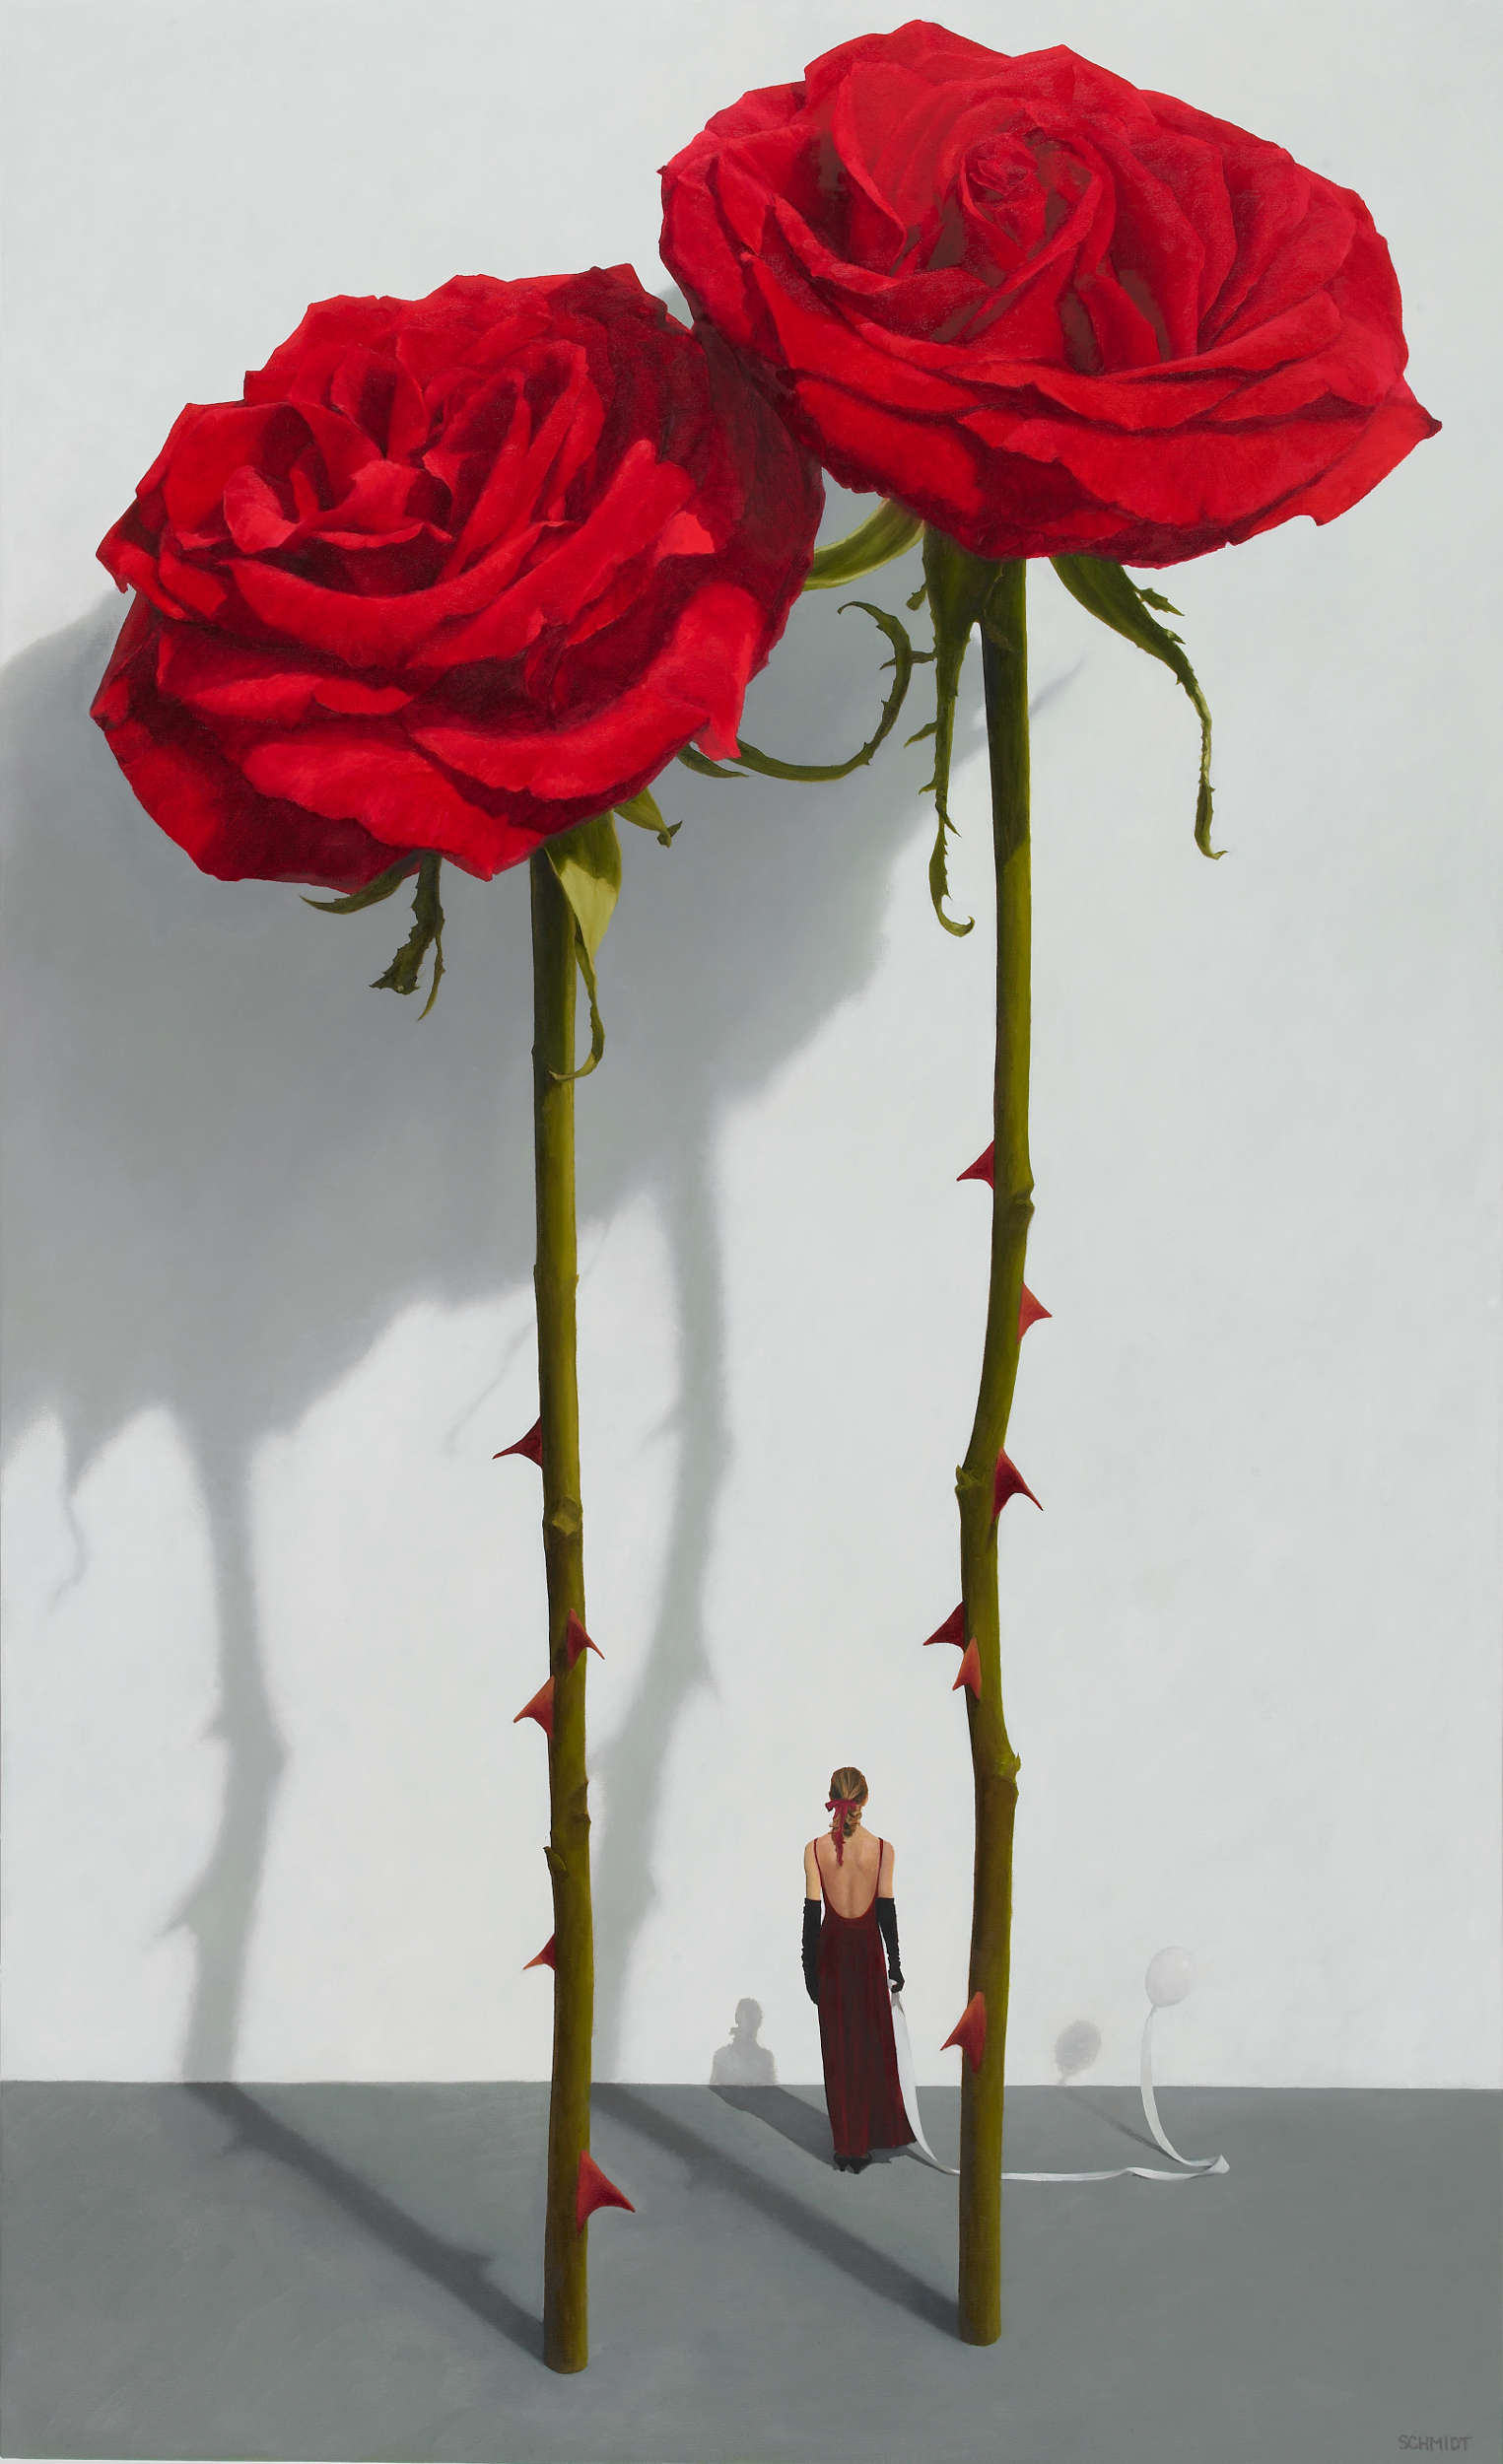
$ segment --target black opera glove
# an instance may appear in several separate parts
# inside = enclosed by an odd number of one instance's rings
[[[890,1987],[895,1992],[903,1990],[904,1981],[900,1961],[895,1903],[893,1896],[878,1896],[875,1903],[877,1922],[886,1948]]]
[[[802,1960],[804,1978],[810,2000],[818,2005],[818,1953],[822,1915],[822,1900],[805,1896],[803,1906]]]

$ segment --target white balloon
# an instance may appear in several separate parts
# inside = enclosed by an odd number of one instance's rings
[[[1187,1996],[1194,1981],[1195,1965],[1193,1955],[1181,1947],[1168,1947],[1155,1953],[1147,1967],[1145,1981],[1148,1998],[1156,2008],[1178,2003]]]

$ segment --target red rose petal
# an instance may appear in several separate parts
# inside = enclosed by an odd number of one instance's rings
[[[577,718],[565,710],[551,726],[507,731],[455,719],[413,722],[409,732],[414,742],[442,762],[495,789],[528,789],[538,798],[595,796],[601,805],[612,802],[611,786],[649,764],[652,776],[691,737],[708,745],[713,735],[716,757],[733,758],[740,705],[762,628],[762,611],[747,592],[732,585],[711,582],[692,599],[643,673],[638,695]]]
[[[263,793],[328,819],[354,811],[365,828],[394,851],[420,845],[446,856],[482,879],[532,855],[537,835],[509,815],[472,800],[411,738],[419,732],[398,719],[330,717],[233,750],[250,784]]]
[[[137,599],[122,630],[91,710],[138,800],[206,873],[225,879],[250,878],[307,884],[344,894],[363,888],[390,865],[398,852],[347,819],[318,819],[293,804],[257,795],[220,750],[211,732],[160,694],[155,684],[156,631],[165,622],[143,597]]]

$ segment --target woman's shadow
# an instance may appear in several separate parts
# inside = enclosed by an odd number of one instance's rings
[[[729,2040],[716,2051],[712,2061],[711,2088],[723,2104],[751,2116],[829,2168],[833,2162],[831,2138],[827,2119],[821,2111],[777,2082],[777,2065],[772,2049],[759,2040],[764,2015],[760,2003],[745,1996],[737,2003]]]
[[[300,1418],[416,1299],[455,1306],[527,1284],[531,1268],[530,960],[524,881],[451,882],[447,976],[433,1013],[368,986],[407,927],[401,901],[348,921],[312,916],[290,887],[207,879],[137,806],[87,712],[124,607],[113,595],[0,675],[6,847],[2,951],[13,1024],[4,1161],[4,1364],[12,1444],[44,1413],[62,1430],[69,1493],[112,1435],[148,1406],[170,1411],[193,1460],[215,1557],[222,1795],[213,1849],[170,1924],[190,1938],[193,1984],[179,2070],[189,2080],[235,2077],[247,1952],[287,1746],[269,1694],[257,1623],[246,1473],[256,1448]],[[679,1719],[708,1675],[703,1591],[729,1445],[722,1390],[724,1306],[714,1157],[721,1116],[782,1065],[872,972],[893,859],[905,856],[922,899],[922,755],[897,748],[923,717],[927,669],[920,668],[906,720],[873,764],[833,787],[708,782],[674,766],[658,794],[683,831],[667,853],[631,831],[623,897],[604,951],[607,1056],[578,1099],[581,1225],[648,1194],[661,1214],[678,1312],[677,1473],[662,1594],[624,1719],[597,1761],[611,1807],[597,1871],[597,2077],[613,2074],[632,1950],[652,1903],[659,1776]],[[830,758],[868,734],[884,685],[875,631],[824,592],[804,599],[747,708],[747,738],[799,759]],[[918,575],[913,554],[857,587],[897,609]],[[863,510],[849,498],[831,509],[826,532],[848,528]]]

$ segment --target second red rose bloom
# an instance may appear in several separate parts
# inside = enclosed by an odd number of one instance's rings
[[[718,114],[663,171],[663,259],[698,311],[736,346],[797,434],[848,488],[884,493],[977,554],[995,559],[1083,553],[1138,566],[1171,566],[1305,513],[1323,522],[1347,510],[1438,426],[1408,390],[1399,290],[1387,249],[1359,196],[1297,165],[1284,150],[1168,96],[1142,92],[1061,46],[1009,57],[922,21],[841,45],[811,64],[801,82],[758,91]]]

